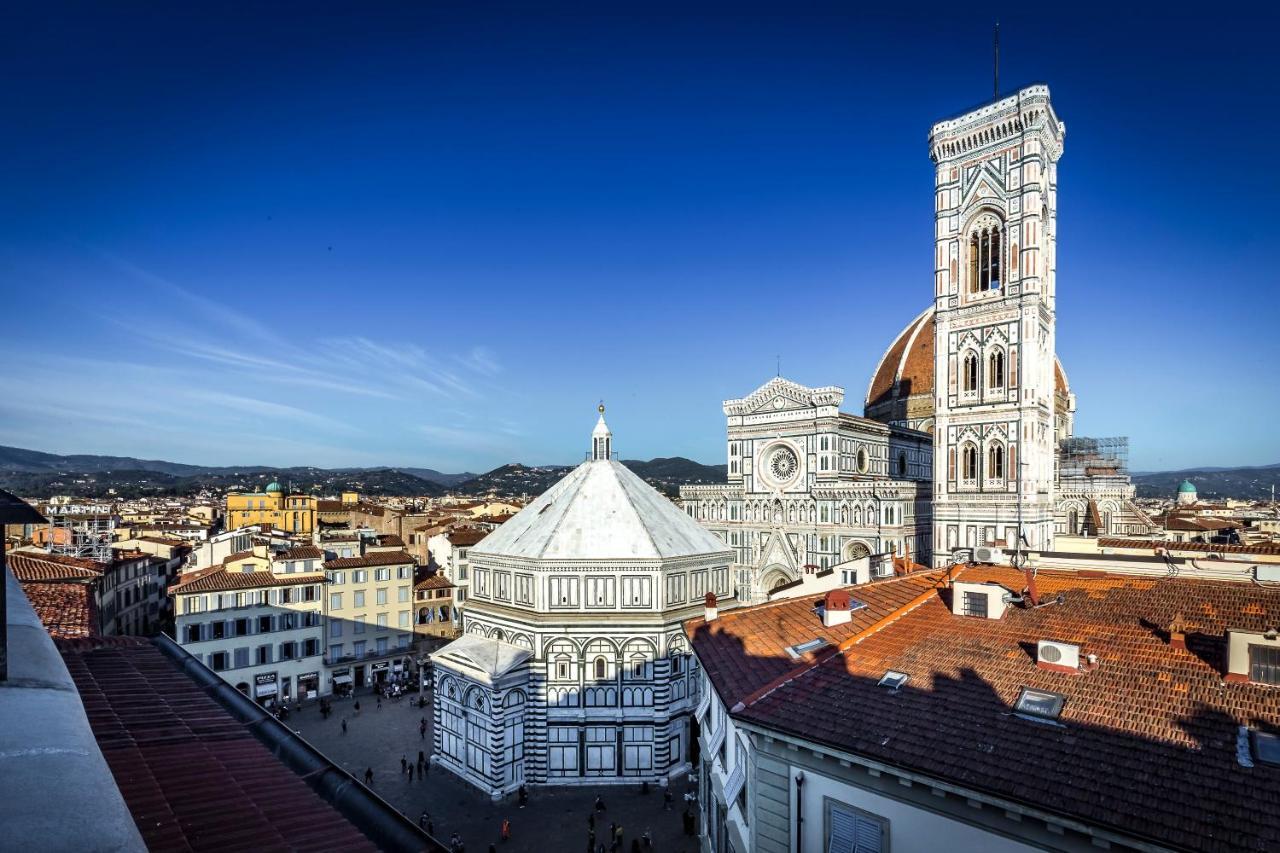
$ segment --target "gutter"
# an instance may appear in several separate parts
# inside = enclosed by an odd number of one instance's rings
[[[430,851],[434,853],[447,853],[448,847],[427,833],[350,774],[334,763],[269,713],[195,659],[171,638],[162,633],[153,640],[154,644],[213,699],[239,721],[287,767],[302,777],[317,794],[384,851]]]

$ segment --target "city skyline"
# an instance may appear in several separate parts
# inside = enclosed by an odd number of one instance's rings
[[[26,119],[1,145],[17,176],[4,201],[0,268],[14,322],[1,346],[0,443],[50,452],[125,455],[210,465],[423,466],[448,472],[579,461],[602,397],[624,459],[679,455],[718,464],[724,456],[723,400],[743,396],[774,375],[846,389],[844,410],[860,415],[867,383],[890,340],[930,301],[932,176],[925,139],[930,124],[990,97],[990,22],[947,12],[930,19],[869,18],[815,7],[801,13],[646,17],[621,12],[589,19],[563,11],[487,20],[456,10],[399,10],[377,17],[319,16],[298,32],[284,9],[247,19],[190,10],[77,18],[74,29],[37,29],[5,62],[33,77],[29,88],[4,94],[8,110]],[[1247,418],[1215,401],[1280,353],[1269,326],[1280,305],[1263,227],[1274,174],[1240,166],[1262,159],[1276,116],[1253,107],[1271,79],[1247,45],[1266,29],[1238,34],[1230,54],[1171,56],[1177,46],[1213,40],[1215,23],[1170,17],[1156,24],[1120,13],[1109,28],[1054,16],[1054,41],[1039,36],[1046,19],[1003,15],[1002,92],[1039,79],[1049,84],[1070,136],[1061,168],[1058,352],[1080,404],[1077,434],[1129,434],[1135,470],[1272,463],[1277,400],[1265,394]],[[109,65],[83,47],[108,33],[120,47]],[[1100,62],[1078,67],[1086,43]],[[1244,126],[1223,146],[1224,127]]]

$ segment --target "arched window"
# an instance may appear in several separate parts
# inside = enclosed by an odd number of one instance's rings
[[[604,657],[597,657],[594,662],[594,677],[598,679],[602,679],[606,677],[606,671],[607,665]]]
[[[1002,479],[1004,476],[1004,449],[1001,444],[995,443],[990,446],[989,453],[987,475],[989,479]]]
[[[1001,262],[1002,252],[1001,235],[999,225],[989,221],[971,234],[969,244],[969,292],[976,293],[999,289],[1001,285]]]
[[[975,480],[977,477],[977,448],[971,444],[966,444],[962,450],[962,478],[968,480]]]
[[[1002,388],[1005,384],[1005,367],[1004,354],[1002,350],[996,350],[989,355],[988,385],[992,388]]]
[[[976,392],[978,388],[979,368],[978,356],[974,353],[970,352],[965,355],[963,363],[963,391],[968,392]]]

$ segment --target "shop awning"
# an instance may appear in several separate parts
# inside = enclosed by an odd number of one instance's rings
[[[273,682],[272,683],[256,685],[255,688],[255,696],[260,698],[267,696],[272,696],[278,694],[278,685]]]
[[[353,678],[349,675],[338,675],[333,678],[333,683],[338,684],[349,684],[353,683]]]

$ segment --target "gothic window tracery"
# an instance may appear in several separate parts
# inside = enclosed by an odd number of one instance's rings
[[[978,454],[976,446],[970,443],[967,443],[963,446],[961,455],[962,459],[962,479],[973,481],[977,479],[978,463]]]
[[[993,216],[988,214],[979,219],[970,235],[969,242],[969,292],[975,294],[1000,289],[1002,278],[1001,262],[1002,254],[1001,223]]]
[[[973,352],[969,352],[964,356],[963,365],[962,387],[964,392],[976,392],[978,389],[979,363],[977,355]]]
[[[998,349],[990,354],[988,361],[988,385],[992,388],[1002,388],[1005,384],[1005,360],[1003,350]]]
[[[997,480],[1004,478],[1005,459],[1004,448],[1002,444],[996,442],[991,445],[988,452],[988,466],[987,475],[989,479]]]

